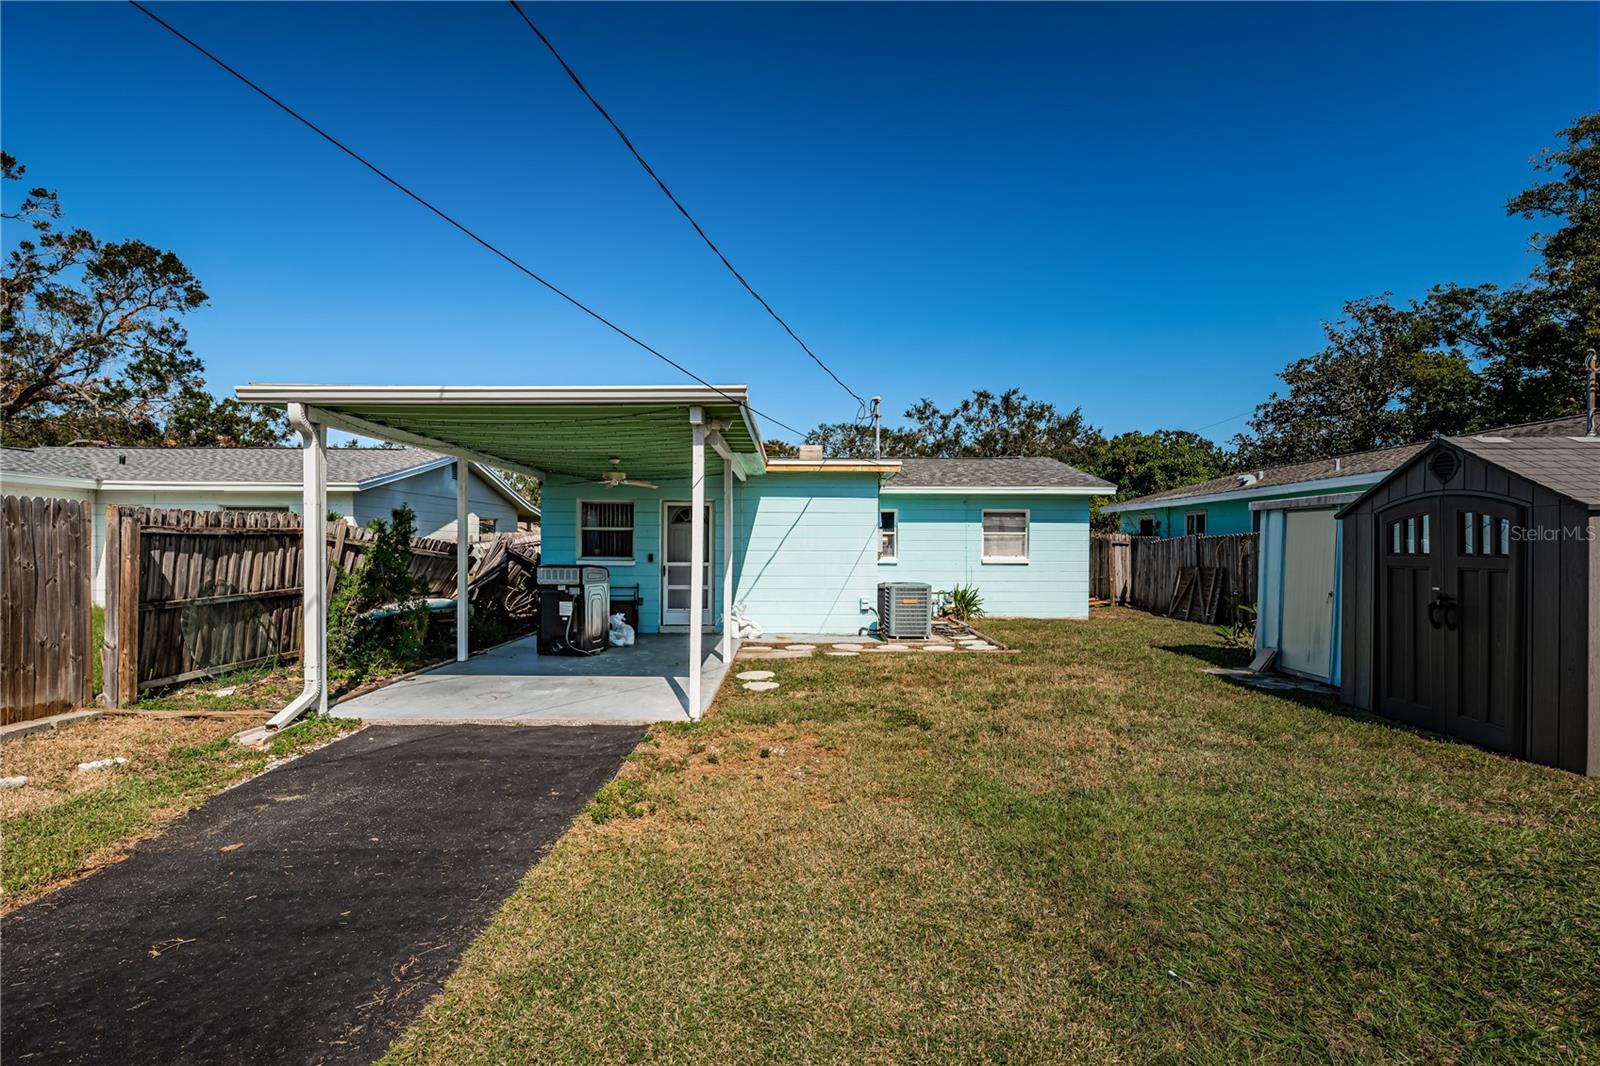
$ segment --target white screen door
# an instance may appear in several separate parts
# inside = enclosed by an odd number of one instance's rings
[[[691,537],[692,505],[688,503],[665,503],[664,508],[662,558],[662,625],[690,625]],[[712,621],[712,545],[713,511],[711,504],[705,506],[702,614],[702,625],[709,625]]]

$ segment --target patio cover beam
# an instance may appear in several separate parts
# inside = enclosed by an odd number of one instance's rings
[[[438,452],[481,464],[512,471],[532,477],[542,482],[548,480],[548,474],[539,468],[388,426],[343,413],[321,408],[310,408],[312,420],[324,425],[357,435],[382,439]]]
[[[722,631],[721,657],[725,668],[732,662],[734,635],[731,615],[733,600],[733,551],[734,537],[733,504],[735,465],[730,457],[725,455],[723,461],[723,538],[722,610],[721,615]]]

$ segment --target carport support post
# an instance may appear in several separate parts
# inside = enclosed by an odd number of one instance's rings
[[[701,717],[702,650],[705,550],[705,454],[706,428],[701,407],[696,406],[688,409],[692,430],[691,469],[691,573],[688,617],[689,685],[689,715],[693,720]]]
[[[310,421],[303,406],[291,403],[289,413],[291,423],[299,426],[302,446],[302,527],[303,539],[302,582],[302,662],[306,696],[314,689],[318,712],[326,715],[328,707],[328,687],[326,683],[326,604],[324,600],[327,583],[328,556],[326,534],[326,426]]]
[[[465,662],[469,657],[470,605],[468,601],[468,576],[470,561],[469,498],[469,462],[458,457],[455,462],[456,484],[456,661]]]
[[[722,634],[721,657],[725,665],[732,660],[734,635],[731,616],[733,601],[733,501],[734,482],[733,464],[731,459],[723,458],[723,559],[722,590]]]

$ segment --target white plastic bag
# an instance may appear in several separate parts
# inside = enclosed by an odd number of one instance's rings
[[[610,615],[609,644],[614,647],[632,646],[635,642],[635,629],[625,621],[625,615],[621,612]]]

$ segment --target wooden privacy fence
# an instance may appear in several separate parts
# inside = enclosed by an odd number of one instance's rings
[[[7,724],[39,718],[87,704],[92,698],[92,505],[72,500],[4,496],[3,501],[4,574],[0,578],[3,624],[0,640],[0,722]]]
[[[1090,598],[1117,603],[1127,603],[1130,577],[1130,535],[1118,534],[1095,535],[1091,540],[1090,581]]]
[[[1180,570],[1189,567],[1217,568],[1223,576],[1218,621],[1233,621],[1236,606],[1254,606],[1257,588],[1257,537],[1256,533],[1209,536],[1189,536],[1165,539],[1114,534],[1093,537],[1091,549],[1091,591],[1096,597],[1165,615],[1170,609]]]
[[[199,678],[227,670],[274,662],[299,655],[302,633],[303,557],[301,516],[286,512],[244,511],[194,511],[112,506],[106,509],[104,687],[108,702],[118,706],[136,699],[140,690]],[[413,539],[410,565],[430,596],[454,596],[456,543],[447,539]],[[329,598],[338,572],[356,570],[376,537],[366,530],[340,521],[328,526],[329,566],[322,578]]]

